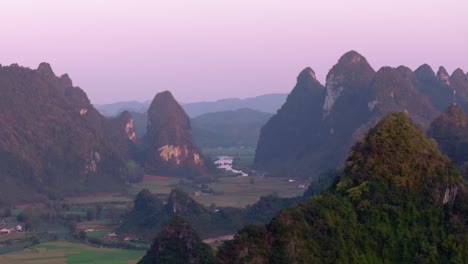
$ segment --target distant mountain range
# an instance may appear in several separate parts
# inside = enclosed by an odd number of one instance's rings
[[[255,110],[245,108],[239,110],[210,113],[203,114],[192,119],[192,130],[194,141],[200,148],[227,147],[256,147],[261,127],[271,118],[272,114],[260,112]]]
[[[193,118],[206,113],[236,110],[244,108],[248,108],[262,112],[274,114],[281,106],[285,101],[287,97],[287,94],[268,94],[260,96],[242,99],[234,98],[224,99],[211,102],[201,102],[181,104],[183,108],[190,118]],[[142,113],[147,111],[151,101],[137,102],[139,101],[124,101],[108,104],[98,104],[94,106],[105,116],[115,116],[125,110],[132,112],[138,112]]]
[[[191,119],[192,134],[194,143],[201,149],[207,148],[226,147],[249,147],[254,148],[256,147],[261,128],[273,115],[269,113],[265,113],[250,109],[245,108],[236,110],[216,112],[203,114]],[[133,117],[135,130],[138,137],[141,138],[146,134],[148,116],[147,113],[131,112]]]

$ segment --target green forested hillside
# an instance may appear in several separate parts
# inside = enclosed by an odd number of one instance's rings
[[[449,159],[441,154],[434,140],[428,139],[405,113],[396,113],[388,116],[380,122],[359,142],[352,149],[346,162],[344,171],[327,192],[313,197],[306,203],[283,210],[266,226],[249,226],[240,231],[234,240],[225,243],[217,253],[220,263],[468,263],[468,198],[465,184]]]

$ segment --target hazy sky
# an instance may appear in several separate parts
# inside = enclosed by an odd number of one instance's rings
[[[375,69],[383,65],[396,66],[403,64],[413,69],[425,62],[435,68],[443,64],[450,73],[458,67],[468,71],[468,0],[418,0],[368,1],[334,0],[307,1],[241,0],[232,1],[214,0],[168,1],[70,0],[0,0],[0,64],[7,65],[14,63],[33,68],[43,61],[50,62],[56,74],[69,73],[75,84],[85,90],[93,103],[105,103],[124,100],[150,100],[158,91],[171,90],[179,101],[188,102],[234,97],[245,97],[276,92],[288,93],[293,87],[298,74],[305,66],[312,66],[321,81],[343,53],[352,49],[364,55]]]

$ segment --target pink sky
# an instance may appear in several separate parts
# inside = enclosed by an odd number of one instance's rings
[[[83,88],[94,103],[106,103],[125,100],[150,100],[158,91],[171,90],[179,101],[188,102],[234,97],[246,97],[275,92],[287,93],[294,87],[296,75],[306,66],[313,67],[322,83],[327,72],[344,52],[354,49],[364,55],[375,69],[385,65],[393,66],[406,65],[414,69],[426,62],[436,69],[443,64],[450,73],[458,67],[468,71],[468,0],[356,1],[345,0],[325,1],[280,1],[268,0],[232,1],[212,0],[183,1],[55,0],[12,0],[0,2],[0,64],[7,65],[14,63],[33,68],[43,61],[50,62],[56,74],[69,73],[75,84]]]

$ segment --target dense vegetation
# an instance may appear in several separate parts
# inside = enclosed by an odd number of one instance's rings
[[[154,241],[153,244],[146,254],[138,264],[151,264],[155,263],[166,264],[206,264],[215,263],[215,259],[210,246],[202,242],[193,228],[182,218],[178,217],[174,217],[169,222],[161,231]]]
[[[427,138],[405,113],[390,114],[367,134],[364,139],[353,147],[347,160],[344,171],[327,192],[311,198],[306,203],[283,210],[267,226],[249,226],[240,231],[234,240],[225,243],[217,253],[220,263],[466,263],[468,259],[468,202],[465,184],[449,159],[440,153],[435,142]]]
[[[142,238],[147,241],[151,240],[172,217],[177,216],[185,218],[196,231],[204,238],[209,238],[233,233],[246,224],[261,223],[267,223],[281,209],[288,207],[303,200],[303,197],[289,198],[282,198],[272,195],[263,197],[256,203],[243,209],[239,208],[223,207],[212,207],[208,208],[198,203],[187,194],[178,189],[174,189],[164,204],[156,195],[152,194],[147,190],[142,190],[135,199],[132,211],[126,215],[122,224],[118,230],[120,234],[127,234]]]

